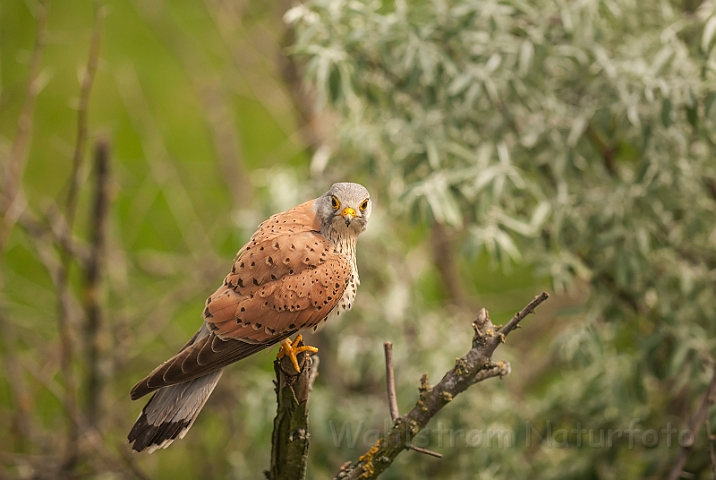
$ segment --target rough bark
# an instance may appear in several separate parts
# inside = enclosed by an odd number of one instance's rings
[[[272,438],[271,469],[264,472],[267,480],[300,480],[305,479],[310,437],[308,429],[308,403],[313,383],[317,375],[319,360],[317,356],[307,356],[305,352],[298,355],[301,371],[297,373],[291,363],[288,357],[275,360],[274,367],[276,375],[277,412],[274,421]]]

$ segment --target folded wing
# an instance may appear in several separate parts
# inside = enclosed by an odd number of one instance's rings
[[[275,215],[262,224],[246,245],[240,250],[231,272],[225,279],[222,286],[208,299],[203,313],[205,325],[179,353],[158,367],[132,389],[131,398],[136,399],[159,388],[191,380],[217,370],[277,343],[298,331],[318,325],[335,308],[349,283],[352,274],[350,262],[336,251],[330,242],[321,235],[310,201],[286,212]]]

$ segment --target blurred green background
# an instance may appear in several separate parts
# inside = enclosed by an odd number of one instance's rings
[[[344,462],[359,457],[390,424],[384,389],[383,341],[393,341],[400,409],[405,413],[417,399],[418,378],[425,371],[435,383],[470,346],[472,318],[483,305],[502,324],[544,288],[554,296],[495,355],[512,363],[512,375],[473,386],[435,417],[418,445],[444,453],[443,460],[405,451],[381,478],[663,478],[672,469],[712,376],[716,326],[716,124],[716,11],[712,3],[687,0],[586,0],[582,2],[501,0],[260,2],[255,0],[46,2],[5,0],[0,5],[0,169],[2,176],[0,306],[0,478],[261,478],[269,463],[274,402],[272,362],[276,351],[264,352],[229,368],[187,438],[151,455],[132,455],[124,438],[144,403],[128,400],[130,386],[182,346],[200,324],[204,299],[220,284],[234,255],[264,218],[321,194],[335,181],[358,181],[370,189],[375,206],[370,226],[359,242],[358,263],[362,282],[355,309],[308,340],[321,349],[320,373],[310,402],[311,438],[308,478],[331,478]],[[689,478],[712,478],[706,428],[702,417],[685,468]],[[97,143],[109,145],[109,174],[103,187],[111,204],[103,223],[96,225]],[[95,250],[97,230],[105,232],[105,249]]]

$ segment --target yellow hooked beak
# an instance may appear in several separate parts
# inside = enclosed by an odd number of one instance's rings
[[[346,226],[349,226],[352,220],[356,215],[356,213],[354,209],[350,207],[346,207],[341,213],[341,214],[345,220]]]

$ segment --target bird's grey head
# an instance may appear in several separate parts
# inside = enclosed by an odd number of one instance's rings
[[[316,213],[324,228],[329,228],[339,233],[348,233],[357,235],[365,229],[372,210],[372,204],[368,190],[360,184],[354,183],[335,183],[325,194],[317,198],[315,204]]]

